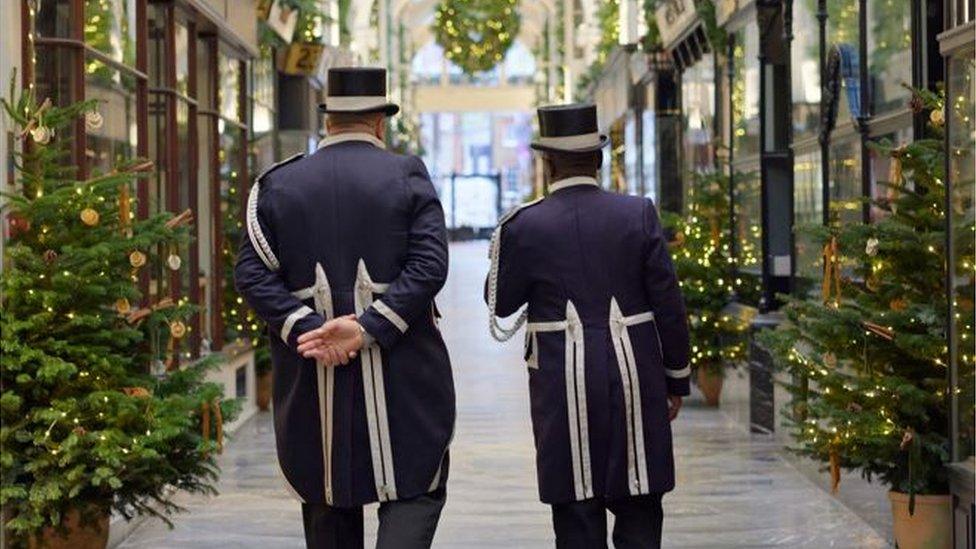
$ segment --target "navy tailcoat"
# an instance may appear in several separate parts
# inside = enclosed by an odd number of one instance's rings
[[[247,216],[248,236],[242,241],[235,274],[239,291],[269,327],[272,354],[274,421],[279,464],[290,487],[300,500],[344,507],[409,498],[434,490],[445,483],[447,452],[455,421],[455,399],[450,359],[436,323],[434,299],[447,277],[448,251],[442,207],[421,159],[386,152],[381,141],[365,134],[342,134],[325,139],[314,154],[280,163],[257,179],[249,197]],[[350,365],[324,368],[296,353],[298,336],[330,318],[355,313],[371,340]]]
[[[532,419],[537,452],[537,471],[541,501],[554,504],[598,497],[610,499],[672,490],[675,481],[667,396],[689,394],[689,339],[685,308],[655,208],[649,199],[610,193],[599,188],[594,178],[576,177],[553,183],[548,198],[526,205],[503,219],[497,231],[497,301],[495,314],[508,317],[527,304],[525,360],[528,366]]]

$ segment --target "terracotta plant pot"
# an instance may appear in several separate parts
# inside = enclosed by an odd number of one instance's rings
[[[697,369],[697,384],[705,399],[707,406],[717,407],[720,401],[720,397],[724,380],[724,376],[714,373],[708,368],[701,367]]]
[[[28,545],[30,549],[103,549],[107,546],[109,534],[109,514],[107,510],[94,514],[89,522],[84,522],[78,510],[71,510],[63,516],[62,523],[67,531],[61,532],[54,528],[47,527],[37,536],[30,538]]]
[[[909,515],[909,494],[891,491],[888,495],[892,507],[894,535],[899,549],[950,549],[952,537],[951,495],[915,495],[914,515]]]
[[[256,405],[260,411],[269,411],[272,394],[272,373],[270,370],[258,376],[256,380]]]

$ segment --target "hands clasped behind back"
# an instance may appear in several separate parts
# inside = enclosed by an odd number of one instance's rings
[[[348,364],[350,360],[355,358],[365,342],[363,331],[355,315],[348,315],[327,321],[320,327],[302,334],[298,339],[298,346],[297,350],[304,358],[314,358],[319,365],[329,367]]]

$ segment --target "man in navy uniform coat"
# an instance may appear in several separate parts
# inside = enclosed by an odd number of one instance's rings
[[[363,547],[363,505],[380,501],[378,547],[429,547],[445,500],[449,445],[455,421],[455,397],[449,356],[436,324],[433,300],[447,278],[448,254],[443,212],[422,160],[384,151],[385,117],[398,113],[398,106],[387,102],[385,69],[337,68],[328,71],[327,97],[320,109],[328,115],[328,134],[313,154],[286,160],[259,176],[251,191],[247,209],[248,237],[243,239],[235,271],[238,290],[269,327],[274,373],[274,421],[279,464],[294,496],[302,502],[306,542],[312,548]]]
[[[598,133],[596,108],[590,104],[539,108],[540,140],[531,146],[541,152],[548,181],[548,197],[525,205],[503,218],[491,241],[491,267],[486,286],[493,336],[500,340],[511,338],[524,322],[526,326],[525,358],[528,366],[532,418],[537,454],[537,472],[541,500],[551,505],[557,547],[606,547],[608,510],[616,515],[612,537],[616,548],[660,547],[662,520],[661,497],[675,486],[670,421],[676,417],[684,395],[689,394],[688,335],[685,309],[655,207],[649,199],[604,192],[595,179],[608,138]],[[510,316],[527,304],[513,327],[503,328],[495,315]]]

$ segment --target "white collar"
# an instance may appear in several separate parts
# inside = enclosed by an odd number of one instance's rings
[[[588,176],[576,176],[563,179],[553,182],[548,185],[549,192],[553,193],[562,189],[575,186],[584,185],[590,185],[598,187],[599,185],[596,178]]]
[[[377,147],[385,149],[385,143],[373,135],[362,132],[352,132],[348,133],[341,133],[323,138],[319,143],[317,148],[320,149],[332,145],[344,142],[353,141],[361,141],[369,143]]]

